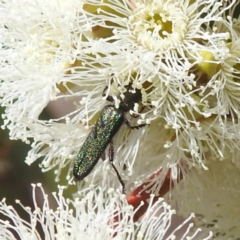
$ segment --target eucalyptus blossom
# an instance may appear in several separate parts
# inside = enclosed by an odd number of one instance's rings
[[[150,205],[148,214],[137,223],[133,221],[134,209],[128,205],[124,195],[114,192],[112,188],[107,192],[100,188],[96,191],[89,191],[82,199],[77,198],[73,200],[64,198],[63,193],[63,187],[59,188],[58,192],[53,193],[57,206],[56,210],[50,207],[50,197],[44,191],[41,184],[32,184],[33,188],[33,201],[34,205],[33,209],[23,205],[19,200],[15,201],[25,210],[29,217],[29,222],[21,218],[12,206],[8,206],[5,199],[0,202],[0,216],[4,216],[6,220],[0,219],[0,235],[1,239],[15,239],[14,235],[21,239],[38,240],[45,239],[68,240],[86,239],[90,240],[115,239],[133,240],[136,239],[175,239],[176,237],[180,240],[189,239],[195,239],[196,236],[201,236],[206,240],[211,239],[212,233],[203,234],[200,228],[196,229],[193,224],[194,214],[192,214],[185,220],[180,223],[179,226],[172,226],[174,216],[176,212],[160,198],[154,205],[150,198]],[[38,195],[42,195],[43,200],[40,205]],[[42,235],[37,227],[38,225],[42,231]],[[114,220],[122,218],[120,222]]]
[[[201,210],[187,194],[190,188],[195,190],[200,202],[205,201],[218,206],[218,200],[210,201],[215,193],[215,187],[206,192],[204,180],[212,171],[218,180],[223,176],[231,180],[227,186],[234,192],[237,186],[231,176],[238,176],[239,166],[240,135],[239,116],[240,112],[239,93],[240,60],[239,17],[234,18],[240,3],[235,0],[178,0],[154,0],[150,1],[132,0],[91,0],[81,1],[73,0],[66,3],[61,1],[51,4],[46,1],[12,0],[0,2],[0,73],[1,77],[0,102],[5,108],[3,128],[9,128],[11,139],[19,139],[31,145],[31,149],[26,159],[26,163],[31,164],[40,159],[43,171],[54,169],[58,181],[63,167],[68,169],[67,179],[72,183],[72,166],[78,152],[104,106],[110,103],[101,95],[107,86],[106,94],[114,99],[113,105],[117,107],[129,84],[134,88],[141,91],[142,99],[126,116],[133,124],[147,124],[143,129],[132,130],[123,125],[113,140],[114,148],[114,163],[126,183],[127,193],[144,182],[147,178],[160,169],[162,172],[149,180],[150,192],[158,194],[169,171],[176,190],[169,189],[169,200],[182,205],[182,212],[185,217],[192,213],[190,205],[202,218],[198,225],[205,226],[220,217],[224,227],[223,234],[236,226],[233,221],[225,221],[228,211],[219,209],[214,214],[209,211]],[[116,189],[120,187],[118,180],[108,161],[100,162],[85,180],[78,185],[79,189],[90,189],[93,185]],[[42,120],[40,115],[44,109],[54,103],[67,109],[61,116]],[[233,199],[226,195],[232,211],[236,205]],[[219,181],[207,183],[218,187],[224,192]],[[224,166],[224,172],[214,170]],[[232,237],[240,236],[236,231]]]

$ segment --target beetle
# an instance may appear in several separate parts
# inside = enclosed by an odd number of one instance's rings
[[[135,103],[141,102],[142,96],[140,89],[134,89],[130,83],[126,88],[123,98],[118,97],[120,101],[119,107],[114,104],[104,106],[97,121],[95,125],[84,142],[78,154],[74,163],[73,170],[73,174],[76,180],[83,180],[91,172],[98,161],[104,153],[108,145],[110,145],[109,152],[109,160],[113,168],[116,173],[121,185],[122,185],[123,193],[125,192],[125,185],[119,173],[113,163],[114,154],[114,150],[112,142],[112,139],[118,131],[124,122],[130,129],[139,129],[147,124],[140,124],[136,126],[131,126],[128,121],[125,117],[125,113],[133,109]],[[107,96],[106,101],[114,102],[113,96]],[[107,87],[106,86],[102,94],[104,97]]]

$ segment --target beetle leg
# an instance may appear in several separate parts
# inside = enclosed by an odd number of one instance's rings
[[[142,127],[146,126],[146,124],[141,124],[134,126],[130,125],[129,121],[125,118],[124,119],[124,123],[131,129],[138,129]]]
[[[130,114],[130,115],[135,118],[139,117],[139,114],[135,113],[134,113]],[[139,112],[140,113],[142,113],[143,109],[144,111],[145,106],[141,106],[141,108]]]
[[[115,172],[122,187],[122,192],[124,195],[126,191],[125,184],[120,175],[117,169],[113,163],[114,155],[114,147],[112,142],[110,142],[109,147],[109,161]]]

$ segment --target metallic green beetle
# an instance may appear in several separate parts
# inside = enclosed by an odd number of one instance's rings
[[[137,126],[131,126],[126,118],[125,119],[124,113],[132,109],[133,109],[135,103],[141,102],[142,97],[141,93],[139,89],[133,89],[130,83],[129,84],[122,100],[120,97],[120,103],[117,108],[114,104],[110,105],[107,105],[103,108],[97,121],[94,127],[89,134],[82,146],[75,160],[73,170],[73,174],[76,180],[82,180],[91,172],[98,161],[104,153],[108,145],[110,144],[109,155],[109,160],[116,173],[119,180],[122,186],[123,192],[125,192],[125,185],[121,177],[113,163],[114,151],[112,143],[112,139],[118,131],[123,123],[127,124],[128,127],[132,129],[137,129],[141,127],[145,126],[145,124],[141,124]],[[108,101],[112,102],[114,101],[112,96],[108,96],[107,99]],[[103,96],[105,95],[106,87],[103,92]]]

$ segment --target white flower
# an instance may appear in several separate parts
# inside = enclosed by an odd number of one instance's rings
[[[239,1],[180,0],[124,1],[115,0],[103,1],[96,0],[70,1],[66,5],[61,1],[57,4],[49,4],[48,1],[10,0],[0,2],[0,67],[1,82],[0,89],[1,105],[5,107],[5,127],[9,128],[11,139],[20,139],[31,144],[32,149],[29,153],[26,161],[29,165],[41,157],[43,170],[56,169],[57,179],[63,168],[68,167],[67,179],[72,180],[72,164],[90,129],[85,129],[93,126],[99,113],[108,102],[102,96],[103,89],[107,86],[106,94],[113,97],[117,108],[129,84],[141,91],[142,99],[126,116],[134,125],[145,123],[150,124],[142,129],[131,131],[124,125],[114,139],[114,162],[127,185],[127,191],[142,183],[147,177],[162,167],[162,173],[150,180],[151,192],[158,192],[170,168],[174,187],[183,174],[183,184],[190,185],[189,189],[197,190],[196,199],[209,199],[205,195],[199,196],[204,189],[205,170],[210,169],[206,176],[212,172],[212,160],[217,165],[215,175],[217,179],[239,170],[240,130],[239,122],[240,106],[239,99],[240,53],[239,26],[240,18],[232,19]],[[106,189],[119,187],[119,183],[108,161],[100,162],[91,174],[79,187],[100,186]],[[227,200],[232,208],[220,210],[213,213],[195,208],[207,223],[217,220],[223,227],[226,222],[218,220],[221,215],[223,220],[237,205],[232,197]],[[62,105],[65,100],[70,106],[61,117],[44,120],[39,115],[52,101]],[[182,210],[189,214],[191,206],[195,207],[193,198],[186,196],[187,188],[178,196],[181,185],[176,189],[175,198],[180,203],[185,202],[187,207],[182,204]],[[236,224],[231,221],[217,232],[227,232]],[[227,185],[233,192],[238,188],[231,177]],[[201,187],[192,186],[195,173],[198,177]],[[220,160],[224,162],[224,174],[217,170],[221,164]],[[217,196],[213,188],[208,193],[210,199]],[[131,118],[129,113],[139,114],[138,118]],[[120,228],[118,235],[125,234],[125,230]],[[214,184],[219,187],[222,183]],[[122,171],[126,165],[126,172]],[[198,170],[202,175],[197,175]]]
[[[175,211],[170,208],[161,198],[154,204],[150,202],[150,206],[146,215],[138,222],[133,222],[134,209],[126,203],[125,196],[112,191],[106,192],[98,188],[98,193],[93,191],[90,192],[80,199],[71,200],[63,198],[63,188],[60,188],[58,193],[53,194],[58,206],[55,211],[49,206],[50,202],[47,195],[39,183],[38,186],[44,199],[42,206],[38,205],[36,195],[36,185],[33,184],[33,196],[34,208],[25,207],[18,200],[17,202],[29,215],[29,222],[27,222],[19,216],[13,207],[7,205],[5,199],[0,202],[0,215],[3,215],[6,220],[1,217],[0,222],[0,236],[1,240],[15,239],[13,233],[21,239],[36,240],[45,239],[68,240],[87,239],[85,240],[120,239],[124,240],[143,239],[167,239],[194,239],[198,236],[202,236],[202,239],[211,239],[211,233],[201,233],[201,229],[194,229],[192,221],[195,218],[193,214],[180,223],[178,227],[173,227]],[[37,225],[41,227],[43,233],[41,235],[37,228]],[[102,201],[107,196],[108,201]]]
[[[106,103],[102,98],[102,90],[108,85],[107,94],[112,95],[117,103],[117,96],[123,94],[125,90],[124,86],[131,83],[133,87],[141,89],[142,99],[139,108],[135,107],[131,112],[139,113],[142,104],[145,107],[136,121],[140,123],[150,123],[147,127],[131,132],[124,126],[114,140],[116,163],[121,174],[122,166],[126,165],[131,180],[141,180],[161,166],[167,168],[173,166],[181,160],[190,166],[207,168],[206,161],[211,158],[224,158],[231,152],[238,152],[240,144],[239,125],[235,123],[235,113],[239,114],[239,105],[237,98],[239,83],[235,80],[239,73],[238,67],[239,57],[237,34],[225,12],[234,6],[235,2],[197,0],[192,2],[186,0],[176,1],[120,1],[113,0],[106,2],[93,1],[85,2],[73,1],[67,5],[50,5],[46,2],[24,0],[20,2],[12,0],[0,4],[1,17],[0,38],[2,43],[1,58],[1,71],[2,81],[0,89],[1,104],[6,107],[5,126],[9,127],[11,139],[21,139],[28,143],[33,140],[26,162],[30,164],[41,157],[43,170],[55,169],[58,178],[62,169],[71,163],[90,130],[85,130],[84,125],[93,126],[97,114]],[[59,119],[43,120],[39,117],[42,111],[49,103],[63,98],[73,104],[77,101],[76,110],[69,111]],[[96,172],[107,171],[108,164],[102,164],[96,168]],[[71,179],[72,171],[70,166],[67,178]],[[116,178],[112,175],[107,182]],[[101,182],[106,186],[106,181],[96,180]]]

